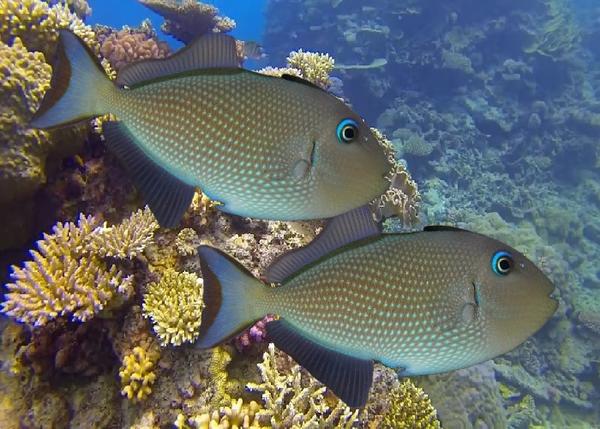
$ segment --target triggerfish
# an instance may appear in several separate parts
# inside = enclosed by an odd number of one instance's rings
[[[266,282],[280,283],[280,287],[269,287],[253,277],[244,267],[219,250],[206,246],[199,248],[206,306],[201,321],[201,331],[197,346],[205,349],[224,341],[269,313],[277,318],[266,325],[268,339],[292,357],[351,407],[362,407],[367,401],[375,361],[397,369],[401,375],[422,375],[449,371],[473,365],[510,351],[540,329],[556,310],[558,302],[549,296],[555,288],[550,280],[523,254],[501,242],[483,235],[452,227],[430,226],[423,231],[410,233],[382,233],[364,209],[357,209],[329,221],[321,234],[305,247],[283,255],[266,271]]]
[[[285,75],[281,78],[263,75],[240,68],[234,39],[224,34],[212,34],[200,38],[167,59],[144,61],[124,67],[119,73],[115,84],[109,80],[95,57],[81,40],[69,31],[61,31],[55,60],[51,87],[31,123],[31,127],[44,129],[63,126],[108,113],[115,115],[119,121],[103,123],[107,145],[123,163],[162,226],[175,226],[191,202],[196,186],[218,203],[221,210],[238,215],[265,219],[298,220],[329,218],[362,206],[382,194],[389,184],[388,173],[391,167],[384,151],[362,118],[341,101],[321,88],[299,78]]]

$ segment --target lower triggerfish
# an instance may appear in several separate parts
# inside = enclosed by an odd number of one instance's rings
[[[554,287],[550,280],[525,256],[509,246],[486,236],[453,227],[431,226],[420,232],[406,233],[382,233],[366,209],[357,209],[330,221],[313,242],[281,257],[267,270],[266,281],[281,286],[269,287],[254,277],[237,262],[217,249],[205,246],[199,248],[206,306],[202,316],[201,333],[196,346],[203,348],[213,347],[269,313],[277,318],[267,324],[267,335],[276,346],[290,355],[348,405],[354,407],[364,406],[371,386],[375,361],[397,369],[401,375],[422,375],[449,371],[474,365],[512,350],[541,328],[557,309],[557,301],[550,297]]]
[[[109,80],[93,54],[77,36],[63,29],[60,34],[51,86],[31,123],[32,127],[46,129],[70,124],[104,114],[115,114],[118,121],[104,122],[102,127],[109,148],[119,157],[162,226],[176,226],[191,202],[196,186],[218,203],[219,210],[243,216],[279,220],[301,220],[333,217],[361,206],[381,195],[389,185],[388,171],[392,168],[385,152],[363,119],[340,100],[323,89],[295,76],[272,77],[240,68],[235,40],[228,35],[214,34],[203,36],[167,59],[147,60],[120,69],[115,83]]]

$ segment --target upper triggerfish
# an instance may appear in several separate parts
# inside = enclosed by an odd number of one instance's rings
[[[269,287],[253,277],[244,267],[218,250],[205,245],[199,248],[206,306],[202,318],[198,347],[207,348],[218,344],[267,314],[277,317],[266,325],[268,337],[277,347],[286,352],[350,406],[365,406],[372,381],[373,365],[376,361],[397,369],[401,375],[418,375],[444,372],[473,365],[510,351],[543,326],[556,310],[558,302],[549,296],[555,288],[550,280],[525,256],[509,246],[489,237],[457,228],[438,226],[427,227],[422,232],[383,234],[364,209],[357,209],[331,220],[313,242],[281,257],[266,271],[266,282],[280,283],[280,287]]]
[[[46,129],[65,125],[108,113],[115,114],[119,121],[102,124],[108,146],[123,162],[162,226],[175,226],[190,204],[196,185],[213,200],[220,202],[219,208],[226,212],[249,217],[284,220],[301,220],[333,217],[361,206],[381,195],[389,184],[386,175],[391,167],[384,151],[362,118],[336,97],[304,80],[291,76],[275,77],[263,75],[240,68],[234,38],[220,34],[206,35],[166,59],[144,61],[122,68],[115,83],[109,80],[93,54],[81,40],[71,32],[62,30],[60,34],[51,86],[31,123],[31,127]]]

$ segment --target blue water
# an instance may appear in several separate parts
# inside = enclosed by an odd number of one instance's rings
[[[101,24],[119,28],[126,25],[133,27],[139,25],[141,21],[149,18],[155,28],[159,29],[164,19],[140,4],[137,0],[94,0],[88,2],[93,11],[92,15],[85,21],[90,24]],[[221,15],[228,16],[236,21],[236,28],[230,33],[235,37],[242,40],[262,41],[265,18],[264,13],[266,5],[266,0],[248,0],[240,1],[218,0],[210,3],[219,8]],[[181,43],[159,31],[163,39],[167,41],[174,48],[181,47]]]

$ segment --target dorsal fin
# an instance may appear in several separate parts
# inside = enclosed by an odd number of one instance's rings
[[[463,232],[470,232],[466,230],[456,227],[445,225],[430,225],[424,227],[423,231],[429,232],[436,231],[444,231]]]
[[[381,234],[381,225],[375,222],[369,206],[363,206],[329,220],[321,233],[306,246],[291,251],[277,258],[266,271],[265,277],[268,282],[275,283],[280,283],[305,266],[315,261],[334,250],[352,242]]]
[[[240,68],[240,61],[237,55],[237,49],[235,39],[225,34],[209,34],[199,38],[166,59],[155,59],[145,60],[125,66],[118,74],[116,81],[118,85],[132,86],[147,81],[171,75],[200,69],[221,68]]]
[[[281,77],[282,79],[298,83],[314,88],[324,91],[324,89],[303,78],[293,75],[287,74],[283,74]]]

